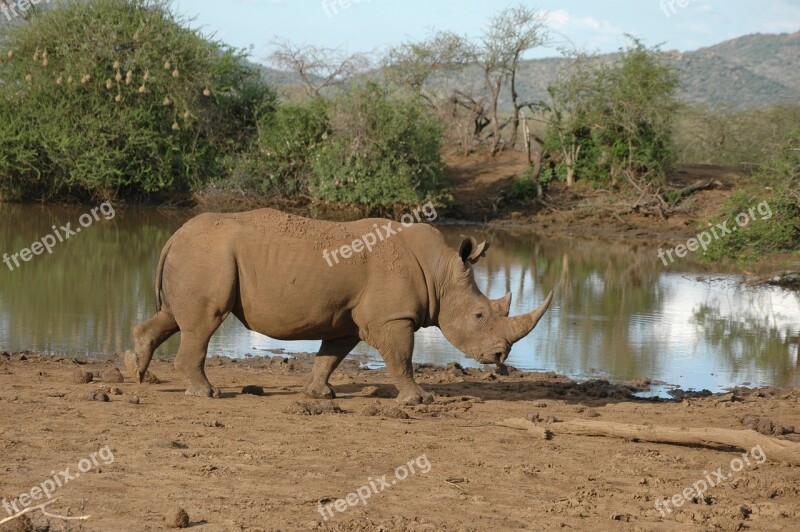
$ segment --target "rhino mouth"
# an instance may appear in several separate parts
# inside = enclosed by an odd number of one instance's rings
[[[477,361],[483,364],[501,364],[507,359],[508,355],[508,350],[504,349],[497,349],[489,352],[476,357]]]

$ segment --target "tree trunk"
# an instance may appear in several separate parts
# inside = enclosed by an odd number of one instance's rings
[[[511,87],[512,102],[513,114],[511,139],[510,141],[511,149],[515,148],[517,142],[520,119],[520,109],[518,105],[518,94],[516,90],[516,72],[518,67],[516,58],[512,67],[510,83]]]
[[[498,102],[500,91],[502,81],[500,77],[493,81],[490,74],[490,70],[487,68],[484,72],[486,85],[490,92],[492,100],[491,105],[491,119],[493,136],[489,154],[493,157],[499,152],[500,138],[500,126],[498,116]]]

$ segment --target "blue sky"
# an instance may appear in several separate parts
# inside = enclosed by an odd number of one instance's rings
[[[341,48],[350,52],[369,52],[410,39],[422,39],[430,29],[447,30],[474,36],[479,35],[488,17],[505,7],[519,2],[499,0],[173,0],[178,13],[195,19],[193,25],[236,47],[253,47],[252,59],[262,62],[269,52],[269,43],[275,37],[289,38],[294,42]],[[558,56],[557,46],[568,42],[591,51],[612,52],[625,42],[624,34],[629,33],[641,38],[648,44],[664,43],[664,49],[691,50],[750,33],[792,33],[800,30],[800,0],[607,0],[599,1],[555,0],[522,0],[525,4],[548,12],[550,25],[559,44],[547,49],[537,50],[528,57]]]

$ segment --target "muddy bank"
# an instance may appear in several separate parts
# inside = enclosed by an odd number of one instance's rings
[[[311,358],[209,358],[207,369],[211,381],[224,391],[220,400],[185,397],[183,380],[166,360],[151,364],[150,382],[140,385],[112,370],[115,364],[21,353],[0,355],[0,441],[3,448],[1,497],[11,501],[52,477],[55,471],[89,465],[89,470],[53,491],[58,500],[46,509],[53,514],[92,517],[67,525],[86,530],[155,530],[187,522],[197,530],[496,530],[573,528],[637,530],[789,530],[800,520],[800,468],[751,454],[749,463],[734,473],[730,469],[741,449],[672,445],[566,434],[558,428],[571,420],[582,420],[755,430],[786,441],[800,441],[793,427],[800,427],[800,389],[738,389],[726,395],[685,394],[678,400],[644,400],[633,397],[649,383],[614,384],[601,380],[577,382],[552,373],[508,372],[418,365],[417,380],[437,397],[433,404],[400,408],[392,397],[396,392],[384,370],[365,370],[357,360],[347,360],[331,379],[339,397],[332,401],[309,401],[298,392],[310,371]],[[678,506],[659,511],[654,501],[672,498],[719,468],[732,476]],[[532,420],[553,433],[550,440],[495,423],[508,418]],[[62,530],[66,522],[34,512],[14,524]]]

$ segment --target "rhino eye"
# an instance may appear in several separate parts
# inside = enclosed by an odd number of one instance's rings
[[[475,313],[475,318],[478,319],[482,319],[484,316],[483,312],[481,311],[479,311]]]

